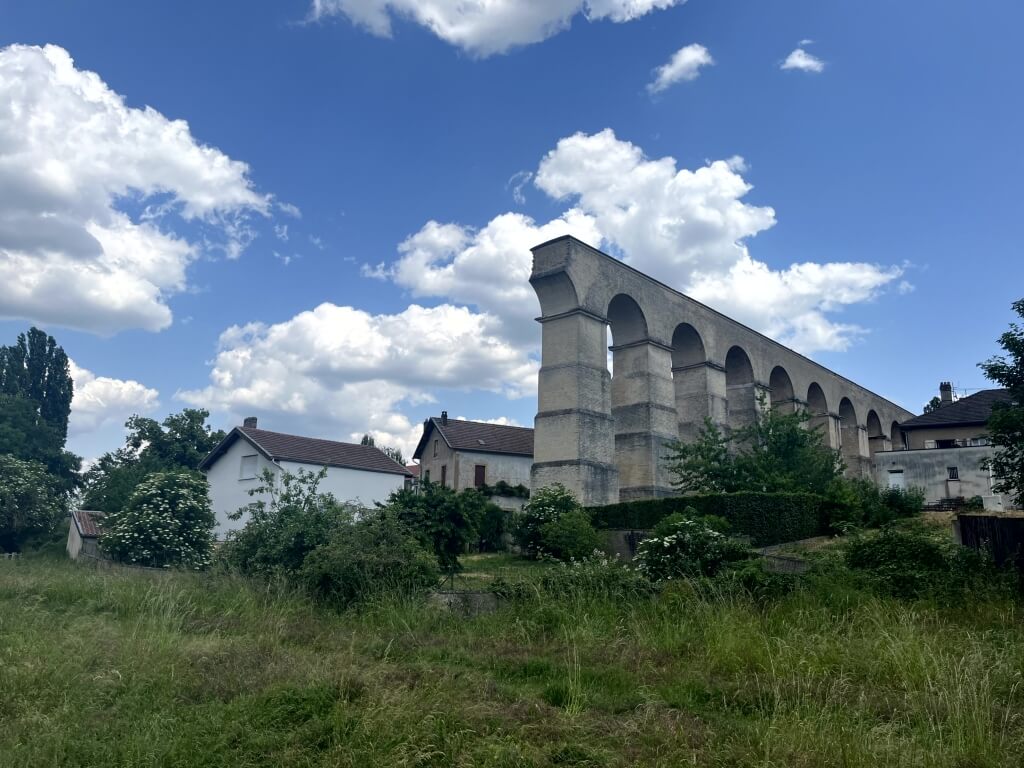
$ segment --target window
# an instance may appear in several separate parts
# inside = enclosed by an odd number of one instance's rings
[[[937,446],[935,440],[925,440],[924,445],[925,449],[935,449]]]
[[[947,470],[949,480],[959,480],[958,467],[948,467]]]
[[[475,487],[480,488],[486,484],[486,465],[481,465],[477,464],[474,469],[474,483]]]
[[[247,455],[241,457],[240,473],[239,478],[241,480],[255,479],[257,475],[257,455]]]
[[[441,469],[441,484],[444,488],[446,486],[447,474],[447,466],[442,464]]]
[[[424,479],[426,483],[430,483],[430,471],[428,468],[424,473]]]
[[[438,452],[438,440],[435,439],[433,443],[433,456],[437,458]]]

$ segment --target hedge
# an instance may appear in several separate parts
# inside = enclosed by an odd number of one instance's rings
[[[812,537],[822,532],[827,515],[827,503],[824,498],[811,494],[738,492],[738,493],[674,497],[623,502],[589,509],[594,527],[601,529],[623,529],[648,530],[666,516],[693,507],[701,515],[717,515],[729,521],[734,535],[749,536],[755,546],[765,546]]]

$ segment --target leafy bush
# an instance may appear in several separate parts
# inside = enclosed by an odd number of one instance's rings
[[[414,534],[392,516],[376,513],[349,525],[339,527],[333,531],[329,541],[316,549],[307,556],[301,570],[301,581],[314,596],[340,608],[344,608],[378,596],[395,594],[405,596],[423,594],[437,585],[441,573],[435,556],[421,545]]]
[[[505,550],[507,546],[507,537],[510,531],[511,523],[511,512],[487,501],[478,513],[475,525],[478,537],[478,547],[481,552],[497,552]]]
[[[213,543],[214,515],[211,510],[206,478],[195,473],[183,471],[152,473],[139,485],[123,509],[106,517],[99,545],[114,559],[125,563],[153,567],[181,567],[199,569],[209,566]]]
[[[957,545],[944,534],[936,532],[921,524],[906,526],[889,525],[877,533],[857,536],[844,549],[844,562],[850,569],[864,573],[878,591],[903,599],[910,599],[928,595],[939,596],[957,591],[983,589],[1000,581],[999,573],[985,555],[974,550]]]
[[[459,494],[453,490],[438,483],[425,481],[420,484],[419,490],[403,489],[393,492],[389,497],[385,508],[388,514],[397,520],[416,537],[424,548],[434,553],[442,570],[447,573],[457,572],[461,567],[458,557],[477,536],[476,524],[487,501],[482,495],[474,491],[469,491]]]
[[[0,552],[20,550],[29,537],[53,531],[67,515],[66,497],[61,493],[59,480],[47,472],[46,466],[39,462],[22,460],[10,455],[0,455]]]
[[[714,529],[707,522],[678,515],[672,522],[661,527],[659,533],[641,542],[633,562],[639,572],[651,581],[661,582],[679,578],[702,576],[714,576],[724,563],[743,559],[748,556],[747,548]]]
[[[585,557],[601,546],[601,540],[592,525],[589,516],[583,509],[572,493],[559,483],[539,490],[525,506],[517,521],[515,535],[518,543],[526,555],[534,558],[548,556],[559,560],[578,559]]]
[[[326,543],[335,529],[353,521],[354,509],[349,505],[341,503],[332,495],[318,492],[318,485],[326,474],[326,469],[314,474],[300,469],[297,474],[284,471],[278,476],[264,469],[261,485],[249,493],[260,496],[259,500],[236,511],[230,517],[237,520],[247,512],[250,516],[243,529],[230,532],[220,554],[226,564],[244,574],[266,576],[281,575],[289,579],[299,572],[307,555],[317,547]]]
[[[844,533],[852,528],[867,527],[880,527],[901,518],[911,517],[920,513],[924,502],[924,492],[919,489],[882,488],[872,481],[864,478],[841,478],[834,481],[829,488],[828,503],[825,508],[824,523],[828,530],[837,533]]]
[[[650,530],[661,520],[674,513],[685,513],[686,508],[692,508],[698,516],[715,516],[728,521],[731,534],[739,536],[749,536],[755,545],[762,546],[808,538],[821,532],[826,500],[816,495],[799,493],[764,493],[743,492],[739,493],[700,495],[625,502],[589,509],[594,526],[600,529],[623,529]]]

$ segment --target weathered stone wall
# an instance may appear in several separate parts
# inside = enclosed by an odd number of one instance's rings
[[[872,453],[890,448],[895,423],[913,417],[911,413],[797,353],[569,236],[536,246],[531,281],[541,303],[542,348],[532,485],[536,489],[558,481],[575,492],[586,506],[672,494],[664,460],[668,441],[694,438],[707,416],[726,430],[739,428],[755,419],[761,394],[769,405],[786,409],[806,407],[826,432],[831,445],[842,451],[852,474],[870,475]],[[612,354],[613,377],[606,362],[609,348]]]

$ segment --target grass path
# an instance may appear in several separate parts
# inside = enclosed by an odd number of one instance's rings
[[[387,604],[346,616],[325,612],[292,594],[223,576],[102,571],[65,562],[27,559],[0,562],[0,766],[761,766],[1020,766],[1024,750],[1024,634],[1018,603],[990,602],[956,610],[877,599],[856,591],[820,585],[763,607],[734,597],[698,594],[684,586],[653,601],[591,600],[579,595],[510,605],[493,614],[466,620],[420,604]],[[524,570],[518,561],[470,560],[467,577],[484,583],[490,573]]]

